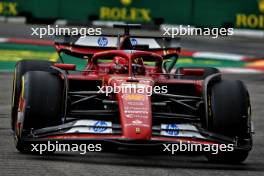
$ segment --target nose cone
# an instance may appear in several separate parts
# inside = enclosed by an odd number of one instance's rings
[[[152,119],[151,102],[151,98],[153,87],[153,79],[144,78],[139,78],[131,80],[126,77],[122,78],[123,77],[112,77],[109,82],[110,85],[114,87],[117,86],[119,91],[115,92],[118,103],[118,106],[120,115],[120,119],[122,130],[122,134],[124,138],[134,140],[147,140],[151,138],[152,134]]]
[[[150,139],[152,132],[152,124],[151,103],[151,97],[147,94],[132,93],[130,94],[124,94],[120,95],[120,102],[119,106],[121,121],[123,129],[123,134],[125,138],[140,140],[145,140]]]

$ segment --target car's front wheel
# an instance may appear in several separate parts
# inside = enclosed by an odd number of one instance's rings
[[[61,124],[62,117],[63,99],[63,87],[62,80],[56,75],[48,72],[40,71],[30,71],[25,74],[22,78],[21,85],[22,83],[21,90],[19,96],[18,106],[17,104],[18,110],[17,119],[15,123],[15,143],[16,147],[20,152],[24,153],[30,151],[27,145],[23,139],[26,136],[31,133],[31,130],[38,129],[46,127],[53,126]]]
[[[48,61],[34,60],[24,60],[17,62],[15,68],[13,80],[13,85],[12,100],[11,119],[11,127],[13,131],[15,128],[15,124],[17,117],[18,102],[20,97],[19,96],[22,86],[21,88],[22,77],[24,74],[30,71],[45,71],[50,72],[51,70],[52,62]]]
[[[241,81],[235,80],[223,80],[216,83],[209,89],[208,96],[208,130],[215,133],[229,137],[237,139],[238,144],[245,147],[244,149],[236,149],[236,148],[232,151],[221,151],[217,154],[213,154],[209,153],[207,155],[208,160],[214,162],[235,163],[239,163],[244,161],[247,157],[250,150],[252,146],[251,121],[251,111],[250,100],[248,91],[245,86]]]

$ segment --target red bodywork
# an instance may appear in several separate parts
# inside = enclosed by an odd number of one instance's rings
[[[164,74],[162,71],[162,64],[164,56],[172,54],[179,54],[179,49],[160,49],[151,51],[123,50],[107,50],[99,48],[87,48],[75,46],[71,46],[62,44],[56,44],[55,46],[58,52],[59,53],[66,50],[73,53],[90,54],[94,55],[89,60],[84,71],[78,74],[68,74],[68,80],[102,80],[102,86],[120,86],[123,84],[139,84],[148,87],[161,84],[175,84],[179,85],[184,84],[191,84],[195,86],[195,95],[201,96],[203,80],[168,79],[169,74]],[[151,97],[146,92],[142,94],[128,94],[120,92],[122,93],[117,93],[113,99],[118,102],[119,113],[122,130],[122,135],[106,134],[74,134],[52,135],[47,138],[52,139],[73,139],[77,138],[86,139],[117,139],[140,140],[173,141],[175,142],[180,141],[190,141],[196,143],[214,143],[207,140],[203,140],[187,138],[180,138],[158,137],[152,136],[152,116]],[[104,58],[108,56],[119,56],[126,59],[129,63],[128,74],[114,74],[116,73],[109,74],[111,63],[101,63],[97,62],[102,58]],[[139,57],[147,57],[152,59],[156,63],[154,66],[144,65],[146,74],[134,76],[132,72],[132,60]],[[203,72],[203,69],[185,69],[182,74],[202,76]],[[69,64],[55,64],[56,67],[66,70],[74,70],[76,66]]]

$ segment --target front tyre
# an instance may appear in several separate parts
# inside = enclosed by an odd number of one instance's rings
[[[61,79],[56,75],[48,72],[40,71],[30,71],[25,74],[22,78],[21,85],[21,91],[19,95],[18,110],[17,119],[15,125],[15,143],[17,150],[23,153],[29,153],[29,145],[22,139],[26,136],[31,133],[31,129],[38,129],[51,126],[55,126],[61,124],[63,103],[63,84]]]
[[[209,88],[208,97],[208,130],[215,133],[234,138],[236,138],[240,146],[247,146],[246,149],[234,149],[233,151],[225,152],[220,152],[217,154],[207,154],[208,160],[213,162],[230,163],[240,163],[244,161],[247,157],[250,150],[252,146],[251,121],[251,111],[250,100],[248,91],[245,86],[241,81],[225,80],[216,83]]]
[[[19,96],[22,86],[21,88],[22,77],[24,74],[30,71],[45,71],[50,72],[52,71],[51,66],[52,66],[52,62],[48,61],[32,60],[24,60],[17,62],[15,68],[13,80],[13,85],[12,100],[11,119],[11,127],[13,131],[15,128],[15,124],[17,117],[18,102],[20,97]]]

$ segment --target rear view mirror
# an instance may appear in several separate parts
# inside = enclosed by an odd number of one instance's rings
[[[55,63],[54,66],[63,70],[69,70],[73,71],[76,70],[76,65],[74,64],[69,64],[59,63]]]
[[[204,69],[192,68],[184,68],[180,70],[180,73],[184,75],[197,76],[203,76],[204,74]]]

